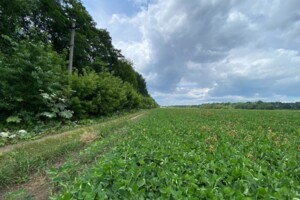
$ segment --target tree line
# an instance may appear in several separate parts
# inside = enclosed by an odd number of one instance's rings
[[[112,40],[107,30],[97,28],[93,19],[79,0],[11,0],[9,1],[0,1],[0,124],[4,126],[17,123],[29,126],[39,122],[43,123],[52,120],[82,119],[91,117],[107,115],[112,113],[141,108],[152,108],[158,106],[154,99],[149,95],[145,80],[142,75],[135,71],[132,63],[125,58],[112,44]],[[74,57],[74,72],[69,76],[67,70],[70,35],[70,27],[75,20],[76,26]]]
[[[188,106],[188,107],[192,107],[208,109],[249,109],[268,110],[300,110],[300,102],[286,102],[288,103],[282,102],[269,102],[257,101],[255,102],[242,102],[232,103],[228,102],[224,103],[204,103],[206,104]],[[178,107],[187,107],[185,106],[175,106]]]

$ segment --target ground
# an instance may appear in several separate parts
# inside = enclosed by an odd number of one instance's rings
[[[54,167],[56,168],[63,165],[66,159],[66,157],[76,159],[80,150],[88,146],[96,140],[101,139],[98,134],[101,129],[106,127],[106,125],[112,125],[125,121],[132,122],[136,122],[145,114],[140,112],[135,114],[129,115],[128,117],[117,119],[102,123],[80,128],[62,133],[48,136],[33,141],[21,142],[17,144],[12,145],[8,145],[0,148],[0,155],[8,154],[13,151],[27,146],[33,146],[37,144],[40,144],[50,139],[59,141],[63,138],[70,137],[75,134],[81,134],[79,139],[83,147],[72,152],[70,154],[59,157],[48,168]],[[46,172],[44,172],[48,169],[43,169],[45,170],[39,171],[31,172],[27,181],[19,184],[11,184],[0,188],[0,199],[30,199],[45,200],[49,199],[52,187],[51,182]]]

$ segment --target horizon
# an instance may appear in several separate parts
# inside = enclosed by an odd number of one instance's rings
[[[185,104],[186,105],[199,104],[214,101],[277,101],[295,102],[300,100],[298,85],[300,84],[300,36],[300,15],[297,11],[300,6],[300,1],[290,0],[285,2],[277,1],[239,1],[233,0],[228,2],[199,0],[195,1],[169,0],[100,0],[96,2],[92,0],[83,0],[82,2],[97,24],[98,28],[107,29],[110,33],[114,45],[117,49],[121,49],[123,55],[134,63],[135,69],[145,77],[150,94],[161,105]]]

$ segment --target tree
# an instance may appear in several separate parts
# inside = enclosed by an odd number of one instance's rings
[[[52,98],[51,102],[56,103],[54,101],[64,97],[63,90],[63,86],[67,84],[67,79],[66,72],[64,68],[65,62],[63,58],[54,51],[50,45],[45,45],[41,43],[36,44],[29,41],[23,41],[18,44],[7,36],[3,37],[8,41],[15,51],[11,54],[1,54],[0,73],[0,84],[1,88],[0,97],[0,107],[2,120],[10,116],[17,116],[25,121],[31,118],[33,118],[42,113],[50,111],[54,105],[50,105],[48,100],[45,101],[45,94]]]
[[[9,1],[0,1],[0,90],[0,120],[4,122],[6,118],[26,121],[62,118],[69,118],[73,115],[69,108],[69,102],[77,118],[110,114],[117,111],[144,107],[151,107],[156,105],[155,101],[149,96],[144,78],[134,70],[132,63],[125,59],[120,50],[114,48],[109,32],[103,29],[98,29],[93,19],[79,0],[11,0]],[[70,32],[69,28],[75,19],[78,29],[76,30],[74,56],[74,67],[78,69],[68,81],[67,66]]]
[[[137,86],[139,87],[137,88],[139,93],[145,96],[150,96],[148,92],[146,82],[142,75],[136,72]]]
[[[127,60],[123,59],[124,60],[119,60],[118,64],[115,68],[114,70],[114,74],[121,78],[124,82],[126,82],[130,83],[133,87],[133,88],[137,89],[138,88],[138,84],[136,74],[132,66],[132,63]]]

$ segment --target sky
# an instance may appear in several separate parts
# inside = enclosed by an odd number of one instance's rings
[[[98,28],[107,29],[110,33],[114,46],[122,51],[123,55],[134,63],[135,70],[142,74],[146,80],[149,93],[160,105],[193,105],[205,103],[216,102],[274,101],[291,102],[300,101],[300,0],[294,0],[206,0],[81,0],[97,24]]]

